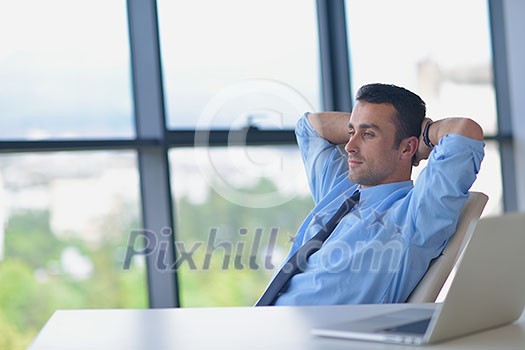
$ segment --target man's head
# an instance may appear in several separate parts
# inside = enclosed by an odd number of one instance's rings
[[[419,137],[421,133],[421,125],[425,117],[426,111],[426,106],[424,101],[416,94],[404,88],[393,85],[385,84],[375,83],[362,86],[358,91],[356,95],[356,101],[363,101],[375,104],[389,104],[393,106],[397,112],[396,117],[392,119],[396,125],[396,146],[397,148],[402,140],[411,136]]]
[[[413,159],[418,147],[421,125],[424,119],[426,110],[425,104],[419,96],[403,88],[392,85],[380,84],[370,84],[360,88],[356,97],[356,104],[352,112],[349,124],[349,132],[350,138],[345,148],[349,155],[349,177],[355,182],[367,187],[410,179]]]

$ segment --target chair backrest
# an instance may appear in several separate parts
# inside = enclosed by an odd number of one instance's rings
[[[408,303],[422,303],[435,302],[438,296],[442,297],[447,291],[441,291],[449,275],[467,243],[472,235],[486,204],[488,200],[488,196],[480,192],[469,192],[469,197],[461,212],[458,222],[455,234],[449,240],[441,255],[432,261],[426,273],[420,281],[407,300]]]

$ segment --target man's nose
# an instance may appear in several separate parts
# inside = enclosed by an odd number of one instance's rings
[[[344,148],[347,153],[352,153],[357,151],[357,139],[354,134],[354,136],[350,137],[350,138],[347,143],[346,143]]]

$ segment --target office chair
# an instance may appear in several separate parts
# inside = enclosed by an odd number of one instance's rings
[[[469,192],[469,197],[461,212],[455,234],[449,240],[441,255],[432,261],[427,271],[416,287],[407,299],[407,303],[424,303],[433,302],[446,296],[446,287],[445,283],[455,264],[469,240],[477,224],[485,206],[488,200],[488,196],[480,192]]]

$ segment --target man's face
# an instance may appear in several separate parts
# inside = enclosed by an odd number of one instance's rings
[[[358,101],[351,114],[348,130],[350,138],[344,149],[348,152],[349,177],[352,181],[359,184],[364,188],[392,182],[404,181],[410,179],[410,171],[407,179],[407,163],[401,161],[402,146],[395,149],[396,126],[393,119],[397,118],[395,108],[389,104],[376,104]]]

